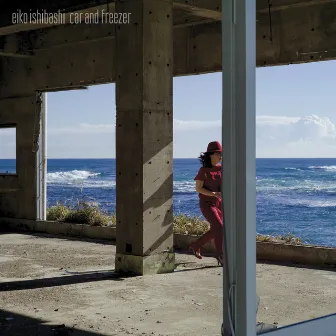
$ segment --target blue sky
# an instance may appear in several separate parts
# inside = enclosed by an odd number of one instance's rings
[[[336,149],[336,100],[335,85],[336,61],[276,67],[257,68],[257,157],[335,157]],[[115,84],[91,86],[88,90],[48,93],[48,158],[115,157],[115,135],[114,131],[115,111]],[[174,157],[197,157],[199,153],[205,149],[208,142],[214,140],[221,140],[221,73],[174,78]],[[1,134],[0,158],[12,156],[14,146],[10,134]]]

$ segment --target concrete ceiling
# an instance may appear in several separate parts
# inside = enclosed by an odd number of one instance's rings
[[[89,1],[85,0],[38,0],[32,1],[23,0],[19,1],[11,1],[2,6],[0,14],[0,36],[27,30],[33,30],[50,26],[51,25],[34,23],[32,24],[13,24],[12,17],[13,13],[18,13],[18,8],[23,13],[35,12],[44,10],[48,13],[56,13],[59,11],[66,14],[77,12],[93,12],[99,9],[106,9],[113,12],[115,4],[115,0],[93,0]],[[175,20],[180,23],[197,24],[203,23],[208,20],[216,21],[221,20],[221,0],[174,0],[174,15],[181,20]],[[257,17],[260,14],[297,8],[301,8],[309,6],[328,4],[336,2],[335,0],[257,0],[256,11],[257,9]]]
[[[26,23],[13,24],[13,13],[20,14],[18,7],[22,13],[36,13],[38,10],[41,14],[43,10],[48,14],[61,12],[65,14],[66,21],[69,25],[70,13],[94,13],[98,11],[104,10],[109,12],[113,12],[115,7],[115,1],[107,0],[86,1],[84,0],[50,1],[41,0],[33,2],[29,1],[16,1],[6,4],[6,8],[2,8],[0,15],[0,36],[31,30],[52,27],[52,25],[35,22],[24,24]],[[217,0],[174,0],[174,25],[184,26],[205,23],[211,21],[217,21],[221,20],[221,1]]]
[[[15,40],[19,37],[24,40],[33,39],[30,35],[19,33],[34,31],[39,34],[43,35],[44,31],[56,26],[38,22],[13,24],[13,13],[19,14],[18,7],[23,14],[45,10],[48,14],[60,11],[64,14],[65,20],[64,26],[71,26],[69,21],[70,13],[94,13],[102,10],[114,12],[115,0],[61,0],[55,1],[49,0],[38,0],[32,1],[22,0],[20,1],[11,1],[2,6],[0,13],[0,56],[19,57],[31,56],[34,50],[42,48],[30,43],[29,49],[22,40],[19,48],[13,48],[9,42],[8,36],[15,34]],[[325,20],[325,27],[321,27],[321,33],[328,36],[335,32],[336,20],[336,0],[257,0],[256,8],[257,14],[257,34],[262,31],[262,37],[257,35],[257,40],[262,39],[273,42],[277,38],[282,39],[281,33],[287,36],[291,34],[285,28],[291,29],[295,28],[304,31],[311,25],[311,12],[320,13],[321,22],[316,22],[320,27]],[[221,0],[174,0],[174,28],[189,27],[197,28],[198,32],[202,29],[207,30],[221,21]],[[330,52],[335,49],[334,47],[326,49],[323,43],[319,43],[317,48],[313,46],[314,50],[310,50],[309,46],[303,51],[296,47],[298,53],[313,55],[312,53]],[[318,34],[318,27],[312,27],[308,30],[315,30],[314,39]],[[307,14],[310,18],[299,17],[300,13]],[[293,40],[299,40],[296,35]],[[263,46],[265,41],[258,44]],[[113,38],[113,36],[106,36],[106,38]],[[293,36],[299,32],[293,32]]]
[[[12,24],[12,15],[19,8],[24,12],[45,9],[47,13],[56,13],[60,8],[68,19],[71,12],[96,12],[103,9],[113,12],[116,3],[103,1],[68,0],[54,1],[11,1],[0,9],[0,68],[5,86],[0,87],[9,97],[13,94],[24,94],[36,89],[55,88],[63,87],[64,83],[87,85],[91,83],[113,82],[115,78],[114,50],[115,46],[115,25],[101,24],[63,24],[59,25],[33,24]],[[336,0],[256,0],[256,44],[257,50],[256,61],[257,67],[293,64],[336,59]],[[174,0],[174,76],[180,76],[222,71],[221,0]],[[82,71],[76,71],[83,68],[90,70],[92,80],[83,79]]]

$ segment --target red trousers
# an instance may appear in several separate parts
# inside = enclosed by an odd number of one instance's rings
[[[212,200],[200,199],[200,208],[202,213],[210,225],[210,230],[198,239],[193,245],[194,249],[197,250],[202,246],[213,239],[218,257],[223,255],[223,227],[222,204],[222,200],[220,199]]]

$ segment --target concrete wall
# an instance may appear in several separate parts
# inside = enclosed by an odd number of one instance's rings
[[[15,175],[0,174],[0,217],[11,217],[32,219],[36,219],[36,200],[37,196],[36,191],[36,157],[37,153],[36,142],[38,139],[40,128],[40,112],[38,96],[35,94],[26,97],[11,99],[0,100],[0,132],[3,125],[12,125],[16,127],[16,142],[17,146],[16,153],[16,158],[17,166]]]

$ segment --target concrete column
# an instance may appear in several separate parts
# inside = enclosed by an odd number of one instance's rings
[[[172,206],[173,184],[173,111],[172,98],[173,74],[173,17],[172,0],[117,0],[116,5],[116,13],[130,13],[130,24],[118,25],[116,29],[116,102],[117,115],[116,128],[116,157],[117,235],[116,271],[120,273],[136,274],[140,275],[172,272],[176,263],[173,251],[173,217]]]

